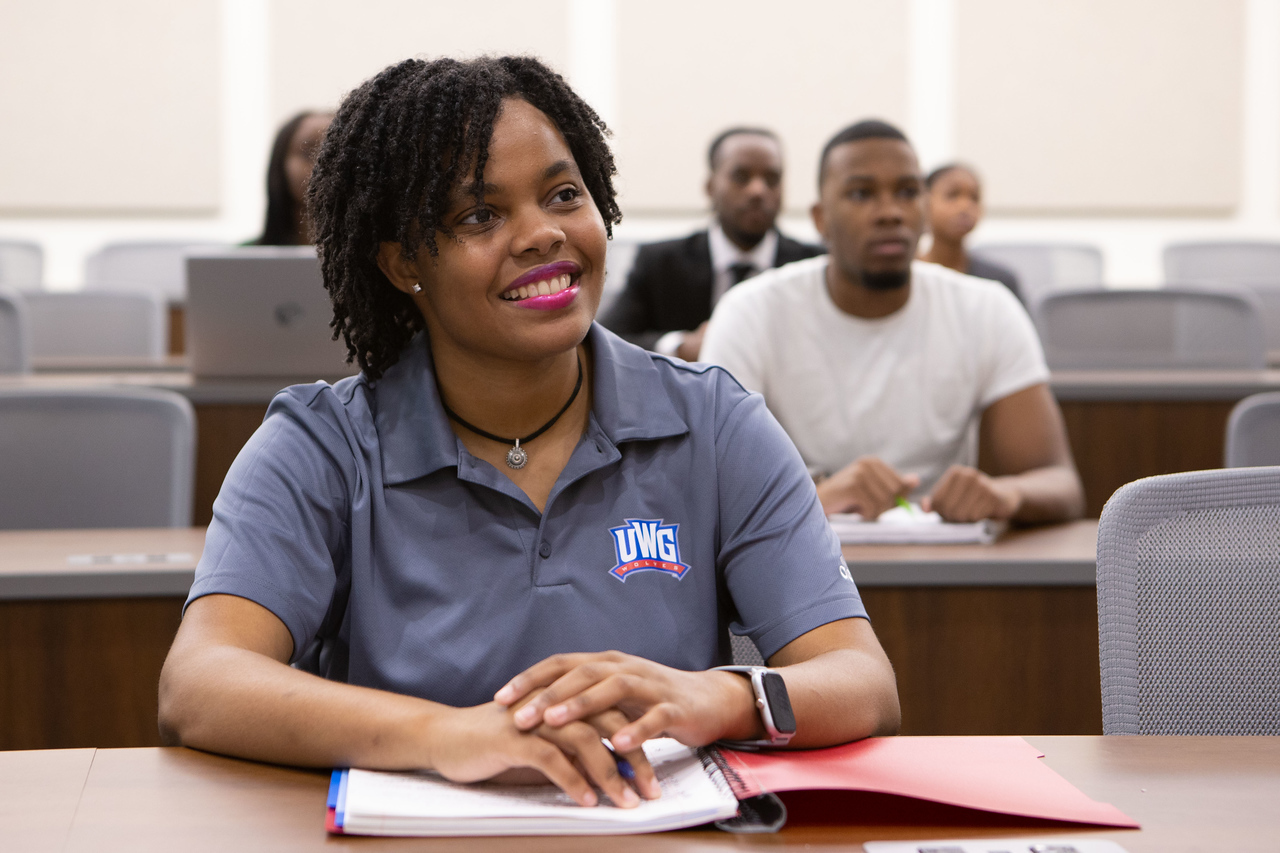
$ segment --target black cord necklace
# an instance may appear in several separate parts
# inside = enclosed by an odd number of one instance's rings
[[[449,418],[468,430],[484,438],[503,444],[515,444],[506,454],[506,464],[513,469],[521,469],[527,464],[528,454],[521,444],[531,442],[552,427],[574,402],[582,386],[583,376],[582,362],[580,356],[577,358],[578,372],[576,384],[567,402],[552,418],[539,428],[525,437],[513,439],[501,437],[481,429],[467,422],[452,410],[440,395],[441,404]],[[439,383],[437,378],[437,389]]]

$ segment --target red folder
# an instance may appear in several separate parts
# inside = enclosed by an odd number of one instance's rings
[[[896,822],[913,819],[912,808],[898,798],[923,801],[924,811],[938,819],[915,822],[953,823],[956,816],[946,809],[929,812],[928,803],[1018,818],[1135,828],[1140,825],[1110,804],[1094,801],[1042,762],[1043,754],[1019,737],[899,737],[873,738],[829,749],[753,753],[722,750],[724,773],[740,799],[766,792],[806,792],[782,797],[791,814],[790,823],[809,822],[816,817],[819,822]],[[891,795],[858,803],[839,791],[869,792],[873,795]]]

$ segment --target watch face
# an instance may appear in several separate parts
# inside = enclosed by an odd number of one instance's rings
[[[775,672],[765,672],[762,678],[763,687],[775,728],[782,734],[794,734],[796,730],[796,724],[788,693],[782,676]]]

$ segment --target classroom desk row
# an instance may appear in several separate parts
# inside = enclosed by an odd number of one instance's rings
[[[1096,522],[1082,521],[1060,526],[1011,532],[991,546],[846,546],[844,551],[878,634],[896,670],[903,711],[903,734],[1100,734],[1101,714],[1094,573]],[[204,543],[203,528],[137,530],[0,531],[0,749],[157,746],[155,687]]]
[[[295,853],[336,849],[454,851],[595,851],[605,846],[620,853],[666,853],[672,851],[810,850],[857,851],[865,841],[1034,836],[1050,843],[1077,839],[1112,840],[1131,853],[1275,850],[1280,831],[1280,737],[1069,737],[1033,736],[1027,740],[1045,754],[1045,763],[1093,799],[1111,803],[1142,824],[1140,830],[1095,829],[1009,820],[1002,825],[963,823],[952,817],[929,823],[858,822],[821,826],[788,826],[776,835],[732,835],[708,829],[608,838],[593,837],[389,839],[328,837],[323,829],[328,774],[229,759],[185,749],[94,749],[0,753],[0,849],[31,851],[118,851],[168,853],[177,850]]]
[[[1086,492],[1086,516],[1097,517],[1109,496],[1122,485],[1145,476],[1222,467],[1227,419],[1234,404],[1250,394],[1280,389],[1280,369],[1257,371],[1075,371],[1054,373],[1051,384],[1062,408],[1070,442]],[[21,376],[0,376],[0,387],[77,387],[118,384],[167,388],[187,396],[195,407],[198,429],[193,522],[206,525],[211,518],[212,504],[231,461],[261,421],[272,395],[295,380],[280,378],[224,380],[196,379],[173,362],[165,370],[133,371],[88,370],[43,372]]]

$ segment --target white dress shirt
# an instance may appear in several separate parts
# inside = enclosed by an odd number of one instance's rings
[[[752,276],[774,267],[779,239],[777,229],[771,229],[753,249],[744,251],[729,239],[717,219],[709,228],[709,244],[713,274],[712,301],[713,308],[734,283],[732,269],[736,265],[745,263],[755,268]],[[674,356],[685,338],[686,330],[675,330],[662,335],[655,344],[655,351],[665,355]]]

